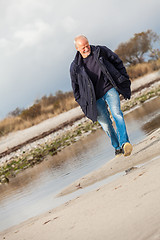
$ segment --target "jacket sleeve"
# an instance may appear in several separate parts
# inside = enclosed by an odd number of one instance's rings
[[[126,70],[125,66],[124,66],[122,61],[118,56],[118,55],[105,46],[103,46],[102,49],[103,54],[115,67],[122,75],[129,79],[129,77]]]
[[[73,64],[72,62],[70,69],[70,74],[72,87],[74,96],[76,101],[80,104],[80,96],[79,87],[78,83],[77,76],[75,69],[73,66]]]

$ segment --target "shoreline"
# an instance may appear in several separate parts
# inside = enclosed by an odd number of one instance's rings
[[[30,219],[18,225],[8,229],[0,233],[1,239],[14,240],[30,239],[37,240],[47,240],[54,237],[55,240],[63,239],[78,240],[82,239],[87,240],[107,239],[114,240],[151,240],[160,238],[160,212],[159,208],[160,190],[159,171],[160,173],[160,152],[159,148],[160,140],[160,128],[159,128],[139,143],[135,145],[132,155],[126,157],[120,156],[113,159],[97,170],[90,173],[72,184],[72,189],[77,190],[80,188],[84,189],[89,185],[108,178],[110,173],[115,174],[129,169],[126,174],[120,176],[108,183],[104,183],[95,189],[81,195],[45,213]]]
[[[67,126],[66,129],[62,129],[58,132],[54,133],[52,137],[50,135],[47,141],[46,137],[44,140],[42,138],[42,143],[38,142],[34,144],[32,148],[30,143],[30,145],[28,145],[28,149],[25,149],[26,146],[20,151],[15,152],[12,157],[7,159],[3,162],[1,160],[0,167],[0,184],[7,183],[9,182],[9,178],[14,177],[21,171],[29,167],[32,167],[37,164],[41,162],[45,159],[47,155],[52,155],[52,156],[56,154],[64,148],[72,144],[77,141],[81,138],[89,134],[93,131],[96,131],[97,128],[100,128],[100,125],[96,123],[94,124],[85,117],[80,120],[76,122],[71,126]],[[150,86],[148,90],[144,89],[140,92],[136,93],[132,96],[131,100],[126,101],[122,100],[121,103],[123,112],[127,112],[138,106],[144,102],[160,95],[160,85],[159,81]],[[6,156],[9,157],[9,155]]]
[[[64,196],[74,192],[81,188],[83,188],[82,189],[102,180],[115,175],[119,173],[127,171],[126,172],[126,173],[136,169],[138,165],[142,165],[152,160],[160,157],[160,151],[158,147],[159,144],[160,146],[160,128],[159,128],[139,143],[133,145],[133,150],[131,155],[127,157],[121,155],[114,158],[109,161],[104,165],[98,169],[84,176],[68,186],[61,191],[57,196],[58,197]]]

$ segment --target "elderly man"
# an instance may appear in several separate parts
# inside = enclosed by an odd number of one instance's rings
[[[120,106],[120,100],[119,96],[120,94],[126,99],[130,99],[131,94],[129,77],[123,64],[119,57],[113,52],[105,46],[98,46],[90,45],[87,38],[83,35],[78,35],[74,41],[77,52],[76,56],[71,65],[70,70],[73,91],[75,99],[81,107],[85,115],[94,122],[98,120],[103,129],[108,135],[110,137],[111,143],[115,150],[115,155],[122,154],[126,156],[130,155],[132,151],[132,145],[130,144],[123,115]],[[109,107],[111,113],[116,125],[116,132],[113,126],[108,107]]]

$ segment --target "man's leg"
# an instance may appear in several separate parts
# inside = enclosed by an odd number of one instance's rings
[[[132,150],[132,146],[129,142],[129,140],[128,136],[124,119],[123,114],[120,107],[120,100],[118,92],[113,88],[112,88],[104,95],[104,99],[107,103],[110,109],[111,113],[116,125],[117,137],[119,142],[119,146],[124,148],[124,155],[130,155],[130,154]]]
[[[99,98],[101,99],[98,99],[96,103],[97,105],[97,112],[98,114],[97,119],[100,124],[105,132],[106,132],[109,137],[110,137],[112,145],[116,150],[120,149],[119,143],[116,132],[115,131],[112,124],[112,120],[110,119],[110,115],[105,102],[103,98]]]

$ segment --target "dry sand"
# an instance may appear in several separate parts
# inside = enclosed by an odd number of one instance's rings
[[[15,240],[49,240],[47,239],[62,240],[66,239],[73,240],[147,240],[160,240],[160,152],[160,128],[150,135],[143,141],[135,145],[132,155],[128,157],[119,156],[113,159],[98,170],[86,176],[70,186],[65,192],[74,191],[80,187],[84,187],[105,177],[125,170],[130,167],[137,166],[132,170],[129,173],[119,177],[107,184],[102,185],[96,189],[82,195],[58,207],[47,213],[31,219],[19,225],[7,230],[0,234],[0,239]],[[146,164],[139,165],[141,162]]]

